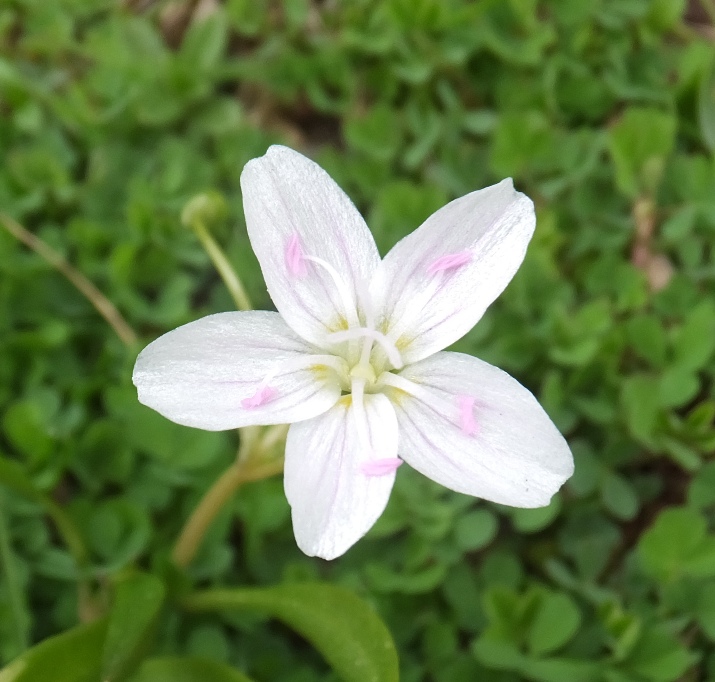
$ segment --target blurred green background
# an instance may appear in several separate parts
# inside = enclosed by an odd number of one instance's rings
[[[315,158],[345,189],[367,219],[382,253],[448,200],[509,176],[538,205],[537,231],[523,266],[504,294],[457,347],[506,369],[534,392],[573,446],[577,473],[545,510],[516,510],[451,493],[403,466],[387,511],[374,529],[342,558],[330,563],[307,558],[296,548],[280,477],[247,486],[221,514],[187,575],[199,585],[269,585],[319,579],[347,587],[373,604],[395,637],[404,682],[662,682],[715,680],[715,159],[715,2],[675,0],[210,0],[179,2],[96,0],[4,0],[0,6],[0,209],[50,245],[104,292],[142,339],[130,349],[56,269],[0,228],[0,475],[0,663],[7,663],[29,645],[78,623],[77,564],[46,515],[48,497],[75,522],[100,587],[133,565],[160,571],[176,534],[201,495],[235,456],[237,434],[200,432],[175,425],[139,404],[129,376],[140,345],[199,316],[234,307],[194,234],[180,224],[181,208],[199,191],[218,189],[230,204],[229,218],[213,231],[244,280],[257,308],[272,307],[245,233],[239,183],[242,166],[277,141]],[[172,616],[161,623],[156,652],[194,654],[229,663],[259,681],[307,682],[339,679],[313,650],[286,628],[259,617]]]

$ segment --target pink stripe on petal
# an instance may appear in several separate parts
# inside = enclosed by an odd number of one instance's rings
[[[457,397],[460,411],[460,427],[463,433],[469,436],[475,435],[477,431],[477,425],[474,416],[473,411],[476,401],[474,397],[463,395]]]
[[[270,386],[266,386],[259,389],[250,397],[242,400],[241,404],[244,409],[254,409],[272,401],[277,397],[278,391]]]
[[[298,234],[293,234],[290,238],[286,246],[285,253],[285,257],[286,267],[292,275],[299,277],[305,275],[307,270]]]
[[[438,258],[429,265],[427,269],[428,274],[432,275],[442,271],[455,269],[464,265],[472,260],[472,254],[469,250],[445,255]]]
[[[402,460],[398,458],[385,458],[383,459],[373,460],[362,463],[361,467],[362,473],[369,477],[384,476],[393,472],[402,464]]]

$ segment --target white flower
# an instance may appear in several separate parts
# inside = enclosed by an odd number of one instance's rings
[[[277,312],[259,311],[218,313],[185,325],[153,341],[138,357],[133,375],[140,401],[180,424],[209,430],[291,423],[286,442],[284,483],[298,545],[306,554],[330,559],[341,555],[369,530],[385,508],[401,460],[452,490],[516,507],[543,507],[574,470],[569,446],[530,392],[503,371],[472,356],[442,350],[467,333],[509,282],[522,262],[536,222],[532,202],[507,180],[450,202],[397,244],[382,261],[368,227],[348,197],[317,164],[289,148],[274,146],[262,157],[247,163],[241,178],[248,233]]]

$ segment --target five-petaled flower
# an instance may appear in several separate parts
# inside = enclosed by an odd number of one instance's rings
[[[382,261],[367,225],[347,196],[317,164],[289,148],[274,146],[262,157],[249,162],[240,176],[248,233],[277,311],[222,312],[189,323],[155,340],[138,356],[133,377],[141,401],[179,424],[210,430],[290,423],[285,450],[284,483],[298,545],[305,553],[329,559],[341,555],[368,531],[385,509],[401,461],[452,490],[519,508],[544,506],[574,470],[569,446],[531,393],[503,371],[472,356],[443,350],[470,330],[517,272],[536,224],[532,202],[507,180],[452,201],[428,218],[420,228],[399,241]]]

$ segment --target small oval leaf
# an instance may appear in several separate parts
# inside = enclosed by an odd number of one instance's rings
[[[222,663],[196,657],[162,657],[146,660],[138,671],[129,682],[253,682],[240,672]]]
[[[0,682],[87,682],[97,682],[100,678],[102,650],[106,631],[106,620],[86,625],[81,625],[61,634],[43,641],[30,649],[12,662],[0,672]]]
[[[344,588],[320,583],[285,585],[269,588],[213,590],[192,595],[185,600],[185,607],[195,611],[206,611],[235,609],[262,611],[280,620],[300,634],[314,646],[345,682],[397,682],[399,677],[398,659],[393,640],[386,626],[372,608],[363,600]]]
[[[102,681],[111,682],[122,679],[133,669],[149,646],[160,610],[164,600],[165,590],[163,583],[155,576],[141,573],[132,576],[120,583],[117,587],[113,606],[110,614],[102,664]]]

